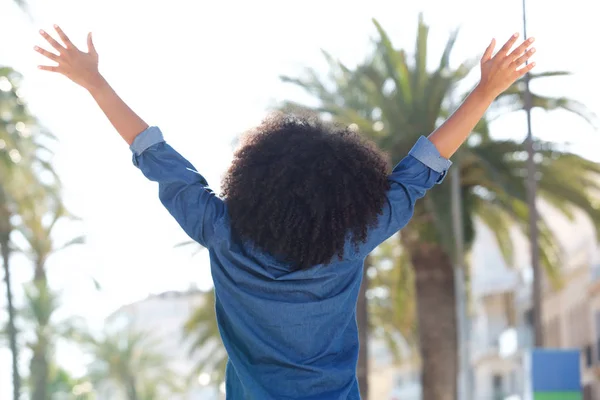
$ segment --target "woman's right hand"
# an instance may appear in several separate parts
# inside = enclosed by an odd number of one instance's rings
[[[94,46],[90,32],[87,39],[88,51],[86,52],[79,50],[70,40],[57,24],[54,27],[62,43],[56,40],[49,34],[43,30],[39,32],[46,40],[58,53],[51,52],[37,46],[34,47],[35,51],[58,64],[54,66],[41,65],[37,68],[47,71],[60,73],[86,89],[91,90],[105,83],[105,82],[98,69],[98,54]]]

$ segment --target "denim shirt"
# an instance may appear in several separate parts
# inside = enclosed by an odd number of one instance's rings
[[[309,400],[360,399],[356,373],[359,345],[356,318],[356,305],[362,277],[363,261],[372,250],[407,224],[413,213],[415,202],[444,177],[451,163],[440,155],[435,146],[426,137],[421,137],[407,156],[395,168],[389,177],[391,185],[383,210],[376,227],[369,232],[366,242],[357,247],[349,245],[342,260],[304,270],[294,270],[249,243],[241,243],[232,236],[226,204],[208,186],[206,181],[187,160],[166,143],[158,127],[151,127],[137,136],[131,147],[134,163],[148,179],[159,183],[159,197],[162,203],[189,236],[208,249],[215,290],[217,320],[222,340],[229,357],[226,375],[226,399],[242,400],[299,399]]]

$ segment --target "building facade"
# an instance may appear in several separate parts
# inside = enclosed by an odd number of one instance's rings
[[[516,229],[512,232],[514,247],[512,262],[506,262],[490,229],[481,223],[476,224],[477,237],[469,257],[471,272],[470,332],[469,343],[471,362],[472,400],[489,400],[522,399],[524,394],[523,363],[524,356],[533,346],[532,277],[527,238]],[[558,239],[561,257],[557,264],[560,274],[560,287],[555,288],[546,277],[543,282],[543,319],[545,347],[561,349],[581,349],[582,385],[585,400],[600,399],[600,254],[593,225],[583,214],[575,212],[573,219],[569,219],[542,202],[540,206],[540,213]],[[387,398],[391,400],[410,399],[420,399],[415,388],[418,384],[418,364],[399,367],[393,375],[396,380],[395,387]]]

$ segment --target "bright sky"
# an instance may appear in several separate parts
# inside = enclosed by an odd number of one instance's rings
[[[436,60],[451,28],[463,25],[455,53],[455,62],[480,54],[493,36],[502,42],[521,27],[521,0],[500,1],[472,0],[400,2],[388,0],[350,2],[341,0],[290,2],[270,0],[203,2],[176,0],[164,1],[142,0],[32,0],[33,22],[27,18],[8,0],[0,0],[0,64],[16,67],[25,77],[24,91],[32,111],[61,139],[56,148],[56,167],[64,182],[66,204],[84,222],[65,227],[58,240],[85,233],[89,244],[57,255],[49,261],[51,284],[63,290],[64,313],[82,315],[95,325],[119,306],[161,291],[187,288],[193,282],[207,289],[211,284],[205,253],[192,260],[187,249],[172,249],[175,244],[187,239],[158,202],[156,185],[147,182],[131,163],[129,151],[86,93],[67,80],[35,69],[42,58],[32,51],[32,45],[42,43],[36,30],[59,23],[75,43],[84,44],[87,32],[92,30],[100,57],[101,70],[126,101],[151,124],[160,125],[171,144],[190,159],[216,189],[231,158],[231,143],[235,136],[259,121],[269,106],[284,98],[305,99],[297,89],[280,83],[279,74],[297,75],[303,66],[323,67],[320,47],[349,64],[362,60],[374,30],[370,18],[377,17],[397,44],[413,49],[418,11],[424,11],[427,22],[432,26],[431,41]],[[600,34],[594,1],[576,0],[551,6],[545,0],[529,0],[529,34],[536,37],[538,70],[567,70],[575,73],[574,77],[551,80],[549,84],[533,86],[544,93],[570,96],[582,101],[600,115],[595,54],[586,43]],[[572,142],[576,151],[599,161],[600,136],[580,121],[563,113],[549,115],[534,113],[535,134],[546,139]],[[522,116],[517,114],[494,124],[495,134],[520,138],[525,136]],[[8,355],[0,351],[0,398],[8,398]],[[18,287],[30,278],[31,268],[23,259],[15,259],[14,285]],[[104,291],[95,292],[89,276],[99,279]]]

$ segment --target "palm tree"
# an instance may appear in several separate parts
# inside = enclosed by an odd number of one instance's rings
[[[40,128],[35,119],[28,111],[24,102],[19,93],[19,85],[21,76],[12,69],[7,67],[0,67],[0,113],[3,117],[0,121],[0,247],[2,258],[7,300],[9,343],[12,355],[13,379],[13,399],[18,399],[21,385],[18,364],[17,333],[15,323],[15,315],[10,273],[10,261],[12,249],[11,235],[14,230],[14,221],[18,200],[26,197],[30,189],[44,187],[43,183],[38,179],[41,174],[52,170],[49,160],[51,153],[46,146],[49,140],[53,139],[52,135]],[[23,185],[23,179],[27,179],[28,185]]]
[[[105,332],[101,338],[95,338],[90,335],[82,335],[82,342],[86,350],[94,358],[88,368],[88,377],[96,389],[110,392],[110,398],[124,398],[128,400],[160,399],[169,398],[173,394],[182,391],[183,386],[180,380],[170,367],[168,358],[159,352],[156,348],[157,344],[150,335],[144,332],[134,330],[130,325],[123,329],[111,332]]]
[[[24,317],[35,323],[35,339],[28,344],[32,352],[32,357],[30,361],[30,382],[31,398],[37,400],[48,398],[49,356],[48,354],[52,345],[52,340],[55,339],[50,331],[52,327],[51,320],[51,316],[57,308],[57,298],[49,291],[47,286],[40,282],[38,282],[26,290],[26,307],[23,313]]]
[[[33,285],[36,293],[27,292],[29,319],[35,327],[36,341],[30,346],[33,353],[31,361],[30,378],[32,385],[32,400],[44,400],[48,398],[48,390],[50,377],[51,355],[53,342],[56,338],[51,336],[52,330],[51,319],[57,308],[56,299],[48,285],[47,279],[46,262],[52,254],[73,245],[84,243],[84,236],[79,236],[60,246],[56,246],[53,239],[53,231],[57,223],[63,219],[75,219],[67,212],[56,193],[48,195],[46,190],[41,190],[40,196],[31,195],[18,201],[18,212],[20,219],[20,224],[16,227],[27,243],[28,248],[21,251],[30,258],[34,265],[34,274]]]
[[[312,108],[293,103],[286,103],[286,109],[308,109],[329,115],[337,122],[354,126],[388,152],[394,161],[400,161],[419,136],[429,134],[451,113],[449,102],[457,96],[457,87],[477,63],[467,60],[454,69],[449,63],[457,32],[450,35],[437,68],[433,71],[428,70],[428,27],[420,17],[415,50],[410,60],[407,51],[394,48],[384,29],[374,20],[378,33],[374,50],[365,62],[351,69],[325,54],[330,66],[329,79],[322,79],[316,71],[309,69],[301,79],[282,77],[283,81],[300,86],[320,101],[320,106]],[[422,374],[423,398],[441,400],[454,399],[456,395],[457,351],[457,329],[453,267],[452,229],[449,185],[443,184],[433,189],[423,201],[417,203],[413,219],[399,236],[397,242],[412,265],[414,274]],[[492,229],[507,261],[512,264],[512,244],[508,230],[514,223],[526,233],[528,212],[523,179],[526,173],[523,143],[510,140],[497,141],[490,138],[488,121],[482,119],[468,143],[459,153],[465,237],[468,246],[474,239],[474,219],[479,218]],[[593,204],[588,194],[599,187],[593,176],[600,173],[598,165],[547,143],[536,142],[539,175],[539,196],[569,216],[575,207],[584,210],[600,229],[600,212]],[[542,218],[540,223],[542,260],[547,272],[556,282],[560,250],[552,233]],[[592,122],[594,116],[581,104],[570,99],[546,97],[534,94],[533,106],[549,110],[563,108]],[[492,106],[491,114],[498,114],[522,109],[522,82],[517,82]],[[531,79],[565,75],[564,71],[532,75]]]
[[[69,399],[80,400],[91,400],[95,398],[91,390],[91,384],[84,379],[79,379],[74,377],[67,371],[54,364],[50,366],[50,380],[48,383],[48,399],[65,400]]]
[[[2,253],[2,257],[6,290],[8,315],[7,334],[12,356],[13,384],[13,400],[18,400],[20,395],[20,375],[18,369],[18,358],[17,335],[15,323],[15,314],[9,264],[10,258],[10,250],[9,246],[10,240],[10,233],[12,230],[10,219],[12,215],[7,204],[8,202],[7,195],[0,185],[0,249]]]
[[[75,245],[80,245],[85,243],[84,235],[79,235],[62,244],[58,245],[54,242],[53,232],[60,221],[78,221],[77,217],[69,213],[58,196],[60,190],[56,188],[50,194],[47,189],[40,190],[39,196],[29,196],[19,201],[18,211],[21,222],[17,227],[19,232],[27,242],[28,248],[21,251],[34,263],[34,281],[46,283],[47,279],[46,262],[51,255]]]
[[[32,338],[27,344],[32,353],[32,357],[30,361],[30,376],[31,400],[50,399],[53,388],[53,382],[56,378],[57,368],[52,358],[56,343],[59,339],[74,340],[86,331],[81,320],[75,317],[56,321],[56,311],[60,306],[58,294],[52,291],[44,281],[35,281],[25,287],[25,305],[20,313],[28,330],[35,332]]]
[[[49,132],[40,129],[35,119],[28,111],[25,103],[19,94],[18,89],[21,76],[11,68],[0,66],[0,115],[0,166],[0,250],[3,266],[7,300],[9,344],[12,356],[13,390],[13,400],[18,400],[20,396],[21,381],[18,366],[17,330],[15,324],[15,315],[10,270],[12,219],[14,215],[14,199],[15,189],[21,189],[16,185],[9,185],[10,180],[15,178],[15,172],[19,171],[21,176],[29,175],[33,172],[52,171],[51,164],[39,153],[45,150],[48,156],[50,152],[42,141],[54,138]],[[28,16],[27,0],[13,0]]]

